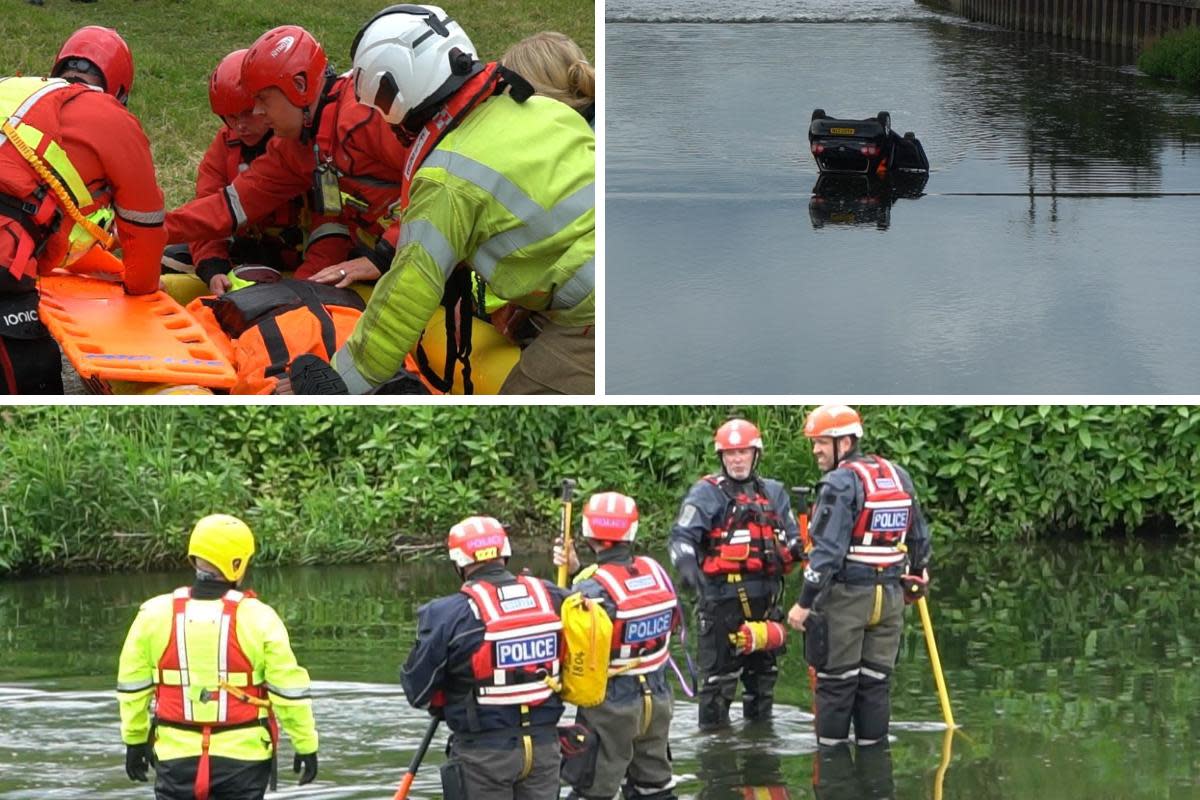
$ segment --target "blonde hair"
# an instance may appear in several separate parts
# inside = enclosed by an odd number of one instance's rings
[[[511,47],[500,60],[503,65],[514,70],[532,84],[536,93],[562,102],[581,112],[595,101],[595,72],[582,50],[570,37],[558,32],[546,31],[529,36]]]

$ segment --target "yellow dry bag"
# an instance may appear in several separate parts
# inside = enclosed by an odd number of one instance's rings
[[[581,593],[575,592],[562,602],[561,613],[566,644],[566,655],[561,669],[562,700],[580,707],[593,707],[603,702],[606,692],[612,631],[612,623],[600,601],[586,599]]]

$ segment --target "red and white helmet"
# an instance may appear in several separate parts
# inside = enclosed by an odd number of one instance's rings
[[[582,527],[584,537],[601,541],[614,542],[631,542],[635,541],[638,525],[638,511],[636,503],[632,498],[617,492],[604,492],[592,495],[582,513]]]
[[[804,426],[804,435],[809,438],[826,437],[837,437],[851,435],[861,438],[864,434],[860,416],[853,408],[843,405],[822,405],[808,414]]]
[[[85,59],[98,70],[104,81],[103,89],[124,104],[127,102],[134,78],[134,65],[131,51],[124,39],[113,28],[91,25],[76,30],[64,43],[57,55],[50,75],[55,77],[73,66],[67,62],[73,59]]]
[[[714,449],[718,454],[726,450],[746,448],[756,448],[761,455],[763,447],[760,431],[755,425],[743,419],[732,419],[720,426],[715,433],[714,442]]]
[[[242,65],[241,82],[248,93],[254,95],[266,88],[273,87],[280,89],[293,106],[305,108],[315,101],[323,89],[323,78],[328,61],[323,48],[307,30],[297,25],[284,25],[266,32],[249,48]],[[302,93],[295,85],[295,76],[305,77],[305,88]]]
[[[215,114],[221,117],[238,115],[253,108],[254,104],[254,97],[241,83],[241,70],[248,49],[240,49],[230,53],[223,58],[210,76],[209,87],[210,106]]]
[[[499,521],[492,517],[484,516],[474,516],[463,520],[450,529],[447,543],[449,554],[455,565],[460,568],[483,561],[511,557],[511,549],[507,533]]]

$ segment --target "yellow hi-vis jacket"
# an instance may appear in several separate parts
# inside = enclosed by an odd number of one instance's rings
[[[248,684],[265,686],[272,710],[298,753],[307,754],[318,750],[318,737],[311,706],[308,672],[297,664],[285,626],[271,606],[248,596],[239,603],[236,616],[236,638],[254,670]],[[148,741],[151,723],[151,702],[159,679],[157,666],[169,643],[175,622],[172,594],[162,594],[143,604],[129,631],[120,656],[118,682],[122,741],[129,745]],[[202,708],[218,705],[201,697],[217,695],[222,599],[187,601],[181,637],[186,648],[189,675],[183,689],[193,708],[199,709],[198,722],[217,718],[203,713]],[[260,761],[271,757],[271,738],[268,728],[256,726],[212,731],[208,755],[248,761]],[[160,760],[200,756],[202,736],[200,731],[163,724],[155,727],[155,756]]]

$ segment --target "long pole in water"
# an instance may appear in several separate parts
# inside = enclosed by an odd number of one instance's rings
[[[557,585],[565,588],[567,584],[570,554],[572,546],[571,535],[571,517],[573,496],[576,484],[574,479],[567,478],[562,480],[562,511],[561,534],[563,545],[563,551],[567,562],[558,566]]]
[[[436,732],[442,718],[438,716],[432,719],[425,733],[421,743],[412,760],[392,800],[405,800],[408,794],[415,776]]]
[[[927,605],[926,598],[922,597],[917,600],[917,604],[921,619],[937,690],[944,719],[948,727],[952,729],[956,727],[951,709],[947,690],[936,643],[931,619]]]

